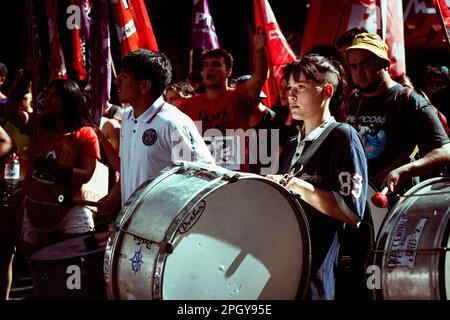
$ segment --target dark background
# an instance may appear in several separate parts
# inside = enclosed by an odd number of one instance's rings
[[[170,58],[174,68],[174,81],[185,79],[188,73],[189,59],[189,45],[192,5],[192,0],[145,0],[159,48],[163,52]],[[253,0],[209,0],[210,11],[215,25],[220,45],[232,53],[235,61],[233,77],[251,73],[250,66],[251,57],[250,52],[251,39],[248,31],[253,29],[254,22],[253,11]],[[13,75],[24,61],[26,38],[24,31],[25,23],[25,0],[3,1],[0,10],[0,61],[6,64],[9,70],[9,75]],[[271,6],[283,32],[295,53],[299,54],[304,26],[306,18],[308,0],[269,0]],[[435,65],[444,64],[449,65],[449,53],[445,50],[430,50],[425,48],[407,50],[406,55],[408,73],[417,87],[421,88],[423,84],[421,76],[425,65],[430,64]],[[61,38],[69,77],[76,78],[71,66],[71,35],[65,24],[68,15],[65,11],[69,4],[69,0],[58,0],[59,24]],[[48,56],[48,36],[44,0],[38,0],[36,13],[38,17],[42,49],[43,63],[46,67]],[[113,60],[117,70],[120,59],[120,50],[117,43],[117,35],[112,23],[110,27]],[[194,68],[198,66],[198,59],[194,64]],[[3,91],[7,90],[9,83],[7,83]],[[109,19],[112,22],[112,14]]]

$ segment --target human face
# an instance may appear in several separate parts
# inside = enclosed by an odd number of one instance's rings
[[[43,110],[44,114],[52,114],[54,115],[59,114],[62,112],[63,104],[62,98],[59,92],[53,87],[49,87],[51,88],[47,89],[45,98],[45,102],[43,106]]]
[[[298,83],[291,74],[288,82],[289,94],[289,104],[292,116],[293,119],[300,120],[307,120],[323,112],[324,101],[324,97],[322,94],[322,90],[323,86],[305,77],[303,73],[301,73]]]
[[[208,88],[220,88],[226,85],[227,78],[231,75],[231,69],[226,68],[225,62],[223,57],[219,57],[215,58],[206,58],[203,62],[202,70],[202,74],[204,81],[205,86]]]
[[[373,54],[367,50],[361,49],[351,49],[348,53],[348,63],[351,73],[352,79],[355,84],[357,88],[364,92],[369,92],[376,91],[380,86],[384,79],[385,66],[383,62]]]
[[[165,95],[165,99],[168,103],[173,105],[176,106],[182,102],[182,98],[181,97],[178,93],[171,89],[167,90]]]
[[[119,74],[116,79],[117,91],[119,99],[121,103],[129,103],[133,105],[133,102],[140,97],[141,93],[140,88],[140,81],[136,80],[134,75],[130,73],[127,73],[122,70]]]
[[[289,106],[289,103],[288,96],[289,98],[288,82],[284,77],[280,82],[280,102],[282,106]]]

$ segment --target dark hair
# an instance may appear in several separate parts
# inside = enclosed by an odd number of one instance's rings
[[[225,62],[226,69],[231,69],[233,66],[233,58],[231,54],[227,50],[219,48],[220,49],[216,49],[205,51],[201,56],[201,60],[202,64],[206,59],[211,58],[218,58],[222,57],[224,60],[224,64]]]
[[[288,64],[287,72],[289,72],[288,77],[293,76],[294,80],[299,81],[300,75],[303,73],[306,78],[314,81],[322,85],[328,83],[332,84],[335,91],[330,102],[330,112],[337,120],[342,122],[345,121],[346,106],[347,82],[343,76],[344,72],[341,64],[334,60],[315,54],[309,54],[304,56],[299,60]]]
[[[127,55],[122,58],[121,65],[121,70],[126,73],[133,74],[137,80],[150,80],[152,84],[151,89],[151,95],[156,98],[163,94],[164,89],[170,84],[172,77],[172,67],[170,61],[163,53],[150,51],[145,49],[140,49],[128,53]]]
[[[64,122],[67,130],[74,131],[80,129],[81,127],[94,124],[83,92],[77,84],[73,80],[67,79],[57,79],[50,82],[47,89],[54,88],[61,96],[63,107],[62,109]]]
[[[6,65],[0,62],[0,76],[5,76],[6,78],[7,74],[7,69]]]
[[[345,32],[338,38],[336,43],[336,47],[340,49],[347,47],[351,45],[355,36],[362,33],[367,33],[368,31],[364,28],[353,28]]]
[[[191,84],[182,81],[177,83],[176,83],[169,86],[164,90],[164,98],[166,95],[168,90],[172,90],[176,92],[181,98],[186,99],[192,97],[195,93],[195,91]]]

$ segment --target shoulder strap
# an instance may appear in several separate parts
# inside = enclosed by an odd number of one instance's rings
[[[327,127],[320,135],[317,139],[315,139],[312,143],[300,157],[294,166],[296,166],[300,165],[300,168],[307,164],[308,162],[315,153],[326,139],[333,129],[341,125],[342,124],[338,122],[334,122],[327,126]]]

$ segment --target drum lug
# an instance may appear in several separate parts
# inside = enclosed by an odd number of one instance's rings
[[[291,190],[288,190],[292,197],[293,197],[297,200],[300,200],[301,199],[301,195],[300,194],[295,192]]]
[[[238,181],[240,177],[240,174],[235,174],[231,176],[225,175],[223,175],[222,180],[229,182],[229,183],[233,183]]]

